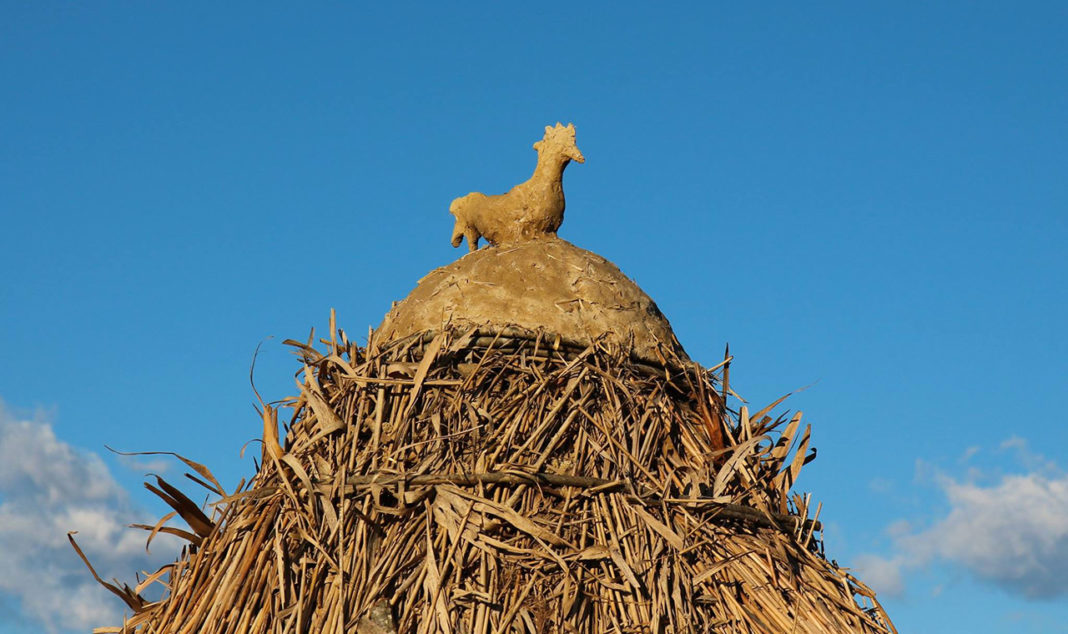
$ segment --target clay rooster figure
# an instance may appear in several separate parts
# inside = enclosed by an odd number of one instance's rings
[[[484,237],[491,245],[513,244],[530,240],[543,236],[554,236],[562,223],[565,205],[562,182],[563,172],[570,161],[584,162],[584,157],[575,144],[575,129],[573,123],[565,127],[558,122],[555,127],[546,126],[544,138],[532,146],[538,153],[538,161],[533,176],[527,181],[514,187],[505,194],[488,196],[477,191],[453,200],[449,212],[456,217],[451,243],[456,248],[465,237],[471,251],[477,250],[479,239]]]

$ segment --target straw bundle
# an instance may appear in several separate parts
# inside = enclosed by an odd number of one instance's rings
[[[183,633],[262,632],[456,633],[753,632],[895,632],[870,589],[822,556],[819,523],[809,516],[809,497],[789,493],[808,454],[809,430],[801,418],[727,411],[724,378],[730,359],[710,371],[674,357],[657,366],[633,360],[628,350],[600,341],[582,348],[544,337],[522,338],[446,329],[388,342],[356,346],[331,324],[331,339],[293,344],[303,360],[301,393],[286,404],[294,411],[282,445],[278,442],[277,410],[265,404],[262,464],[250,484],[227,496],[205,467],[189,462],[197,481],[221,496],[210,517],[179,491],[162,480],[152,487],[189,525],[188,531],[160,524],[146,529],[180,534],[191,542],[179,560],[132,589],[109,586],[136,612],[124,625],[97,632]],[[138,594],[145,585],[166,580],[166,598],[150,604]]]

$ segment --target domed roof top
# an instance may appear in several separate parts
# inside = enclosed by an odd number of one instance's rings
[[[436,269],[423,278],[412,292],[388,313],[377,332],[388,340],[450,325],[465,327],[477,326],[489,332],[511,335],[527,335],[538,332],[559,336],[564,341],[586,345],[603,336],[610,343],[631,347],[638,358],[660,362],[668,351],[682,359],[686,357],[667,320],[650,297],[607,259],[555,237],[546,237],[508,246],[493,246],[473,251],[452,264]]]

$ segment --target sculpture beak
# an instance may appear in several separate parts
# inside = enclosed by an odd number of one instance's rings
[[[573,160],[579,163],[584,163],[585,159],[581,152],[576,149],[570,157]]]

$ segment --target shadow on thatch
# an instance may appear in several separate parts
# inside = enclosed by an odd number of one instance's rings
[[[191,542],[180,558],[135,588],[110,586],[135,612],[123,627],[101,628],[97,632],[361,632],[448,632],[478,634],[493,632],[895,632],[870,589],[823,557],[818,521],[809,517],[809,497],[788,493],[808,455],[809,429],[798,414],[789,419],[725,410],[721,377],[729,362],[710,370],[672,358],[657,366],[635,362],[626,351],[598,345],[582,349],[536,338],[484,338],[476,332],[444,331],[360,348],[335,329],[322,351],[294,342],[304,364],[302,393],[285,404],[295,412],[280,445],[276,409],[265,404],[262,464],[252,482],[227,496],[204,467],[188,462],[198,482],[221,496],[210,518],[177,489],[162,481],[150,487],[176,511],[148,530],[178,533]],[[167,584],[166,598],[151,604],[140,598],[141,589],[154,582]],[[190,530],[164,526],[177,513]]]

